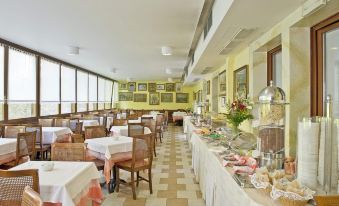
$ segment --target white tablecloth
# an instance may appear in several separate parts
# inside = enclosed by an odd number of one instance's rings
[[[107,159],[110,159],[113,154],[119,153],[128,152],[132,151],[132,145],[133,139],[129,137],[123,136],[119,136],[121,137],[106,137],[90,139],[85,140],[85,143],[87,143],[87,147],[88,149],[99,153],[104,154]]]
[[[82,130],[85,131],[85,127],[88,126],[99,126],[99,124],[98,120],[80,120],[78,121],[83,122],[83,126]]]
[[[92,180],[99,179],[99,173],[94,163],[90,162],[54,162],[54,170],[46,172],[39,170],[39,176],[40,194],[44,202],[61,203],[66,206],[75,206],[74,199],[82,195],[81,193],[89,186]],[[10,170],[36,169],[39,169],[41,164],[45,162],[42,161],[30,161],[15,167]]]
[[[264,195],[256,190],[257,189],[249,188],[243,189],[234,180],[230,171],[222,166],[221,160],[212,152],[214,151],[221,150],[221,148],[209,146],[200,136],[191,131],[188,132],[192,134],[191,142],[192,144],[192,166],[204,198],[206,202],[206,206],[256,206],[263,205],[267,206],[280,205],[274,202],[273,202],[269,195]],[[194,129],[194,126],[189,128]]]
[[[63,137],[63,136],[68,134],[72,134],[72,132],[70,128],[66,127],[42,127],[42,137],[43,135],[42,142],[44,144],[52,144],[56,142],[57,138],[59,138]]]
[[[151,117],[155,120],[156,120],[157,114],[144,114],[146,115],[142,115],[142,117]]]
[[[114,136],[128,136],[128,126],[112,126],[110,130],[112,133],[113,131]],[[151,131],[148,127],[144,127],[144,134],[150,134],[151,132]]]
[[[112,116],[108,116],[110,117],[107,117],[106,126],[107,129],[110,129],[111,124],[112,125],[114,118]]]
[[[128,120],[129,123],[141,123],[141,117],[137,117],[139,118],[136,120]]]
[[[16,152],[17,139],[15,138],[0,138],[0,155],[5,155],[11,153]]]

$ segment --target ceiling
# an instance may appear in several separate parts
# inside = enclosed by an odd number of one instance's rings
[[[103,0],[99,1],[87,0],[57,0],[53,1],[39,0],[2,0],[0,10],[0,37],[7,40],[85,68],[118,80],[125,80],[130,77],[134,80],[163,80],[169,77],[176,77],[181,74],[166,74],[166,68],[183,69],[186,63],[187,57],[198,21],[203,5],[205,0],[146,0],[125,0],[121,1],[115,0]],[[67,46],[80,46],[80,55],[76,56],[67,55]],[[160,52],[162,46],[172,46],[174,55],[170,56],[162,56]],[[112,68],[117,68],[117,73],[111,73]]]

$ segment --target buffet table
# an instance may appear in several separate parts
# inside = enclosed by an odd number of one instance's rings
[[[197,134],[193,131],[197,129],[193,125],[190,121],[188,127],[189,128],[188,135],[189,137],[191,135],[190,141],[192,148],[192,165],[196,178],[198,182],[207,206],[221,206],[225,205],[230,206],[254,206],[265,205],[263,206],[281,205],[275,202],[267,195],[265,195],[253,188],[243,188],[239,186],[233,178],[230,168],[223,167],[221,160],[216,153],[221,152],[223,148],[219,146],[213,146],[209,144]]]

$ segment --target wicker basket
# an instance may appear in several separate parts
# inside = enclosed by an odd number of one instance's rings
[[[272,186],[268,186],[267,188],[262,189],[258,189],[259,192],[265,195],[270,195],[271,189],[272,191]]]
[[[272,189],[272,185],[268,185],[265,189],[264,187],[265,187],[261,182],[257,182],[255,176],[257,175],[255,174],[254,173],[251,177],[251,179],[250,179],[253,186],[261,193],[265,195],[270,195],[270,193]]]
[[[307,202],[309,201],[305,200],[293,200],[286,197],[280,197],[278,200],[282,206],[303,206],[307,205]]]

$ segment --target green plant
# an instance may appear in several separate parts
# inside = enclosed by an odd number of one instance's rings
[[[226,115],[227,121],[230,124],[235,128],[238,129],[239,125],[244,121],[249,119],[253,119],[253,115],[251,114],[252,108],[252,106],[249,100],[247,99],[238,99],[236,100],[230,104],[227,105],[227,109],[228,111]]]

